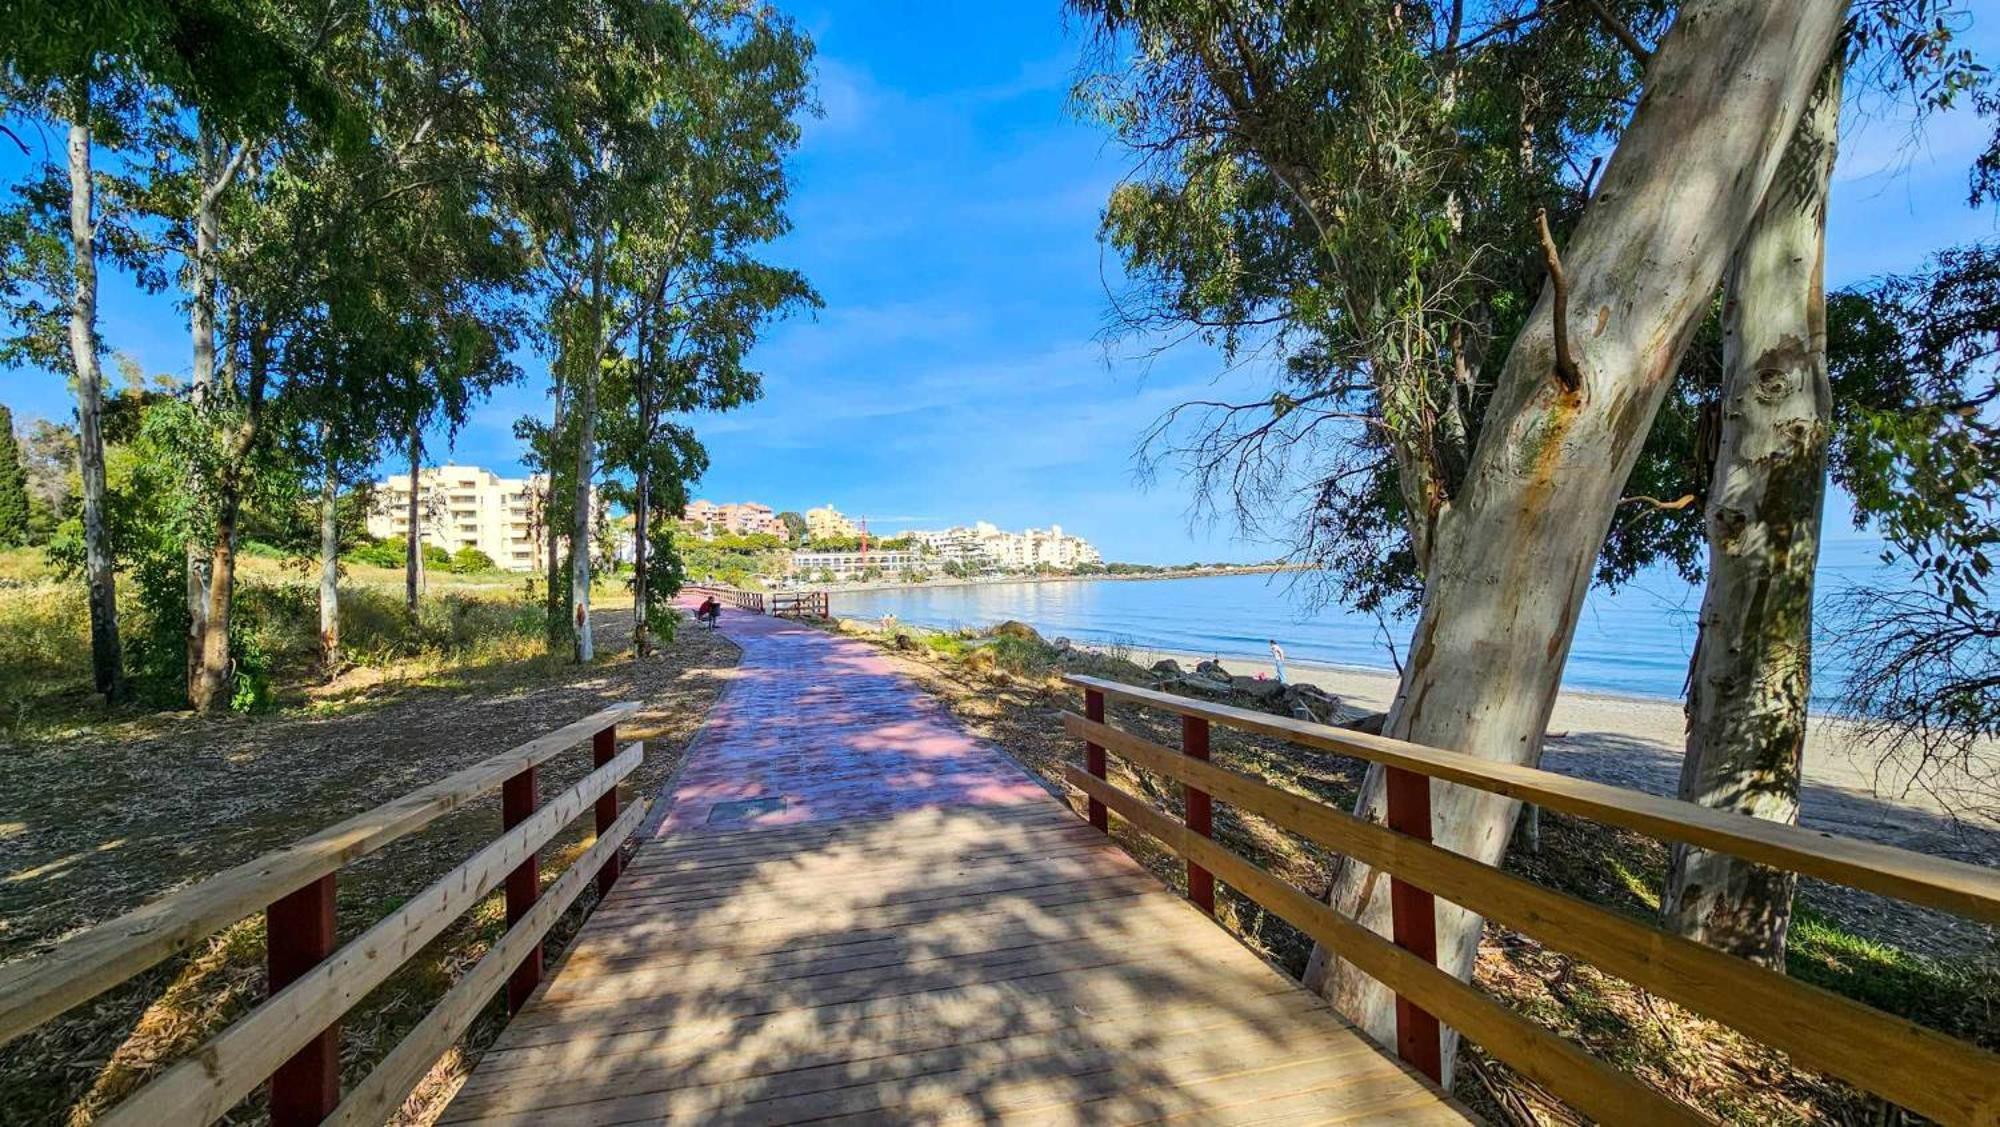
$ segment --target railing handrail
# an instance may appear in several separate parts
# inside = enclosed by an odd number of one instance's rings
[[[1116,812],[1184,858],[1191,876],[1211,873],[1301,929],[1398,995],[1398,1049],[1416,1064],[1405,1036],[1420,1028],[1435,1042],[1437,1020],[1455,1026],[1489,1051],[1597,1119],[1685,1118],[1688,1109],[1618,1073],[1564,1041],[1433,966],[1423,950],[1403,950],[1405,919],[1397,918],[1394,944],[1217,843],[1190,817],[1184,825],[1107,782],[1106,751],[1182,784],[1190,798],[1219,799],[1390,875],[1390,884],[1422,891],[1425,920],[1434,894],[1792,1055],[1792,1059],[1943,1122],[1991,1122],[2000,1116],[2000,1055],[1428,843],[1426,831],[1404,832],[1395,820],[1383,825],[1207,761],[1210,721],[1382,763],[1391,770],[1459,782],[1665,837],[1676,837],[1762,861],[1848,840],[1761,822],[1788,832],[1777,839],[1714,820],[1758,821],[1581,780],[1082,676],[1070,676],[1086,693],[1089,717],[1064,712],[1064,729],[1087,745],[1088,768],[1065,765],[1064,777],[1090,799],[1094,824],[1105,827],[1100,811]],[[1994,903],[1999,873],[1868,843],[1869,850],[1838,856],[1840,876],[1875,862],[1873,879],[1846,881],[1857,886],[1920,887],[1931,904],[1983,919]],[[1103,701],[1111,696],[1184,716],[1184,750],[1171,749],[1103,722]]]
[[[523,771],[541,763],[638,711],[638,703],[621,703],[463,769],[433,783],[72,936],[43,954],[0,964],[0,1045],[143,971],[245,916],[422,828]]]
[[[604,890],[619,873],[618,850],[649,805],[638,801],[619,814],[616,788],[644,758],[640,743],[615,751],[616,725],[640,707],[630,702],[612,706],[293,843],[101,924],[34,956],[0,966],[0,1043],[18,1037],[246,916],[265,911],[271,958],[271,997],[107,1112],[104,1123],[209,1122],[271,1076],[274,1122],[320,1122],[338,1099],[336,1030],[341,1016],[479,900],[506,883],[510,930],[405,1040],[425,1038],[410,1049],[400,1045],[345,1103],[401,1102],[437,1055],[416,1062],[416,1051],[464,1024],[493,994],[468,995],[481,982],[531,988],[540,975],[539,940],[593,877]],[[499,787],[507,793],[501,835],[342,947],[333,947],[333,881],[338,870]],[[546,892],[538,888],[536,850],[594,806],[598,839]],[[537,766],[588,740],[595,769],[544,805],[534,801]]]
[[[1684,842],[1836,883],[1943,910],[1988,924],[2000,924],[2000,872],[1976,865],[1724,811],[1648,793],[1311,722],[1202,701],[1089,676],[1069,675],[1064,679],[1087,690],[1323,750],[1334,751],[1449,782],[1461,784],[1667,840]]]

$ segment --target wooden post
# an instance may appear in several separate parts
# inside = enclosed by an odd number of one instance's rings
[[[1392,940],[1398,946],[1434,964],[1437,956],[1434,895],[1391,875]],[[1430,777],[1395,767],[1386,767],[1387,823],[1390,829],[1427,842],[1431,840]],[[1400,1058],[1436,1082],[1442,1083],[1441,1037],[1437,1018],[1398,994],[1396,1001],[1397,1050]]]
[[[539,897],[538,852],[531,852],[505,879],[506,916],[510,928],[529,912]],[[536,768],[530,767],[503,782],[502,788],[503,828],[511,829],[532,815],[538,803]],[[509,977],[507,988],[507,1002],[510,1015],[519,1011],[539,983],[543,969],[543,946],[538,942]]]
[[[274,995],[332,954],[336,946],[335,875],[331,873],[270,904],[266,910],[268,990]],[[274,1127],[304,1127],[320,1123],[339,1103],[339,1025],[335,1021],[276,1070],[270,1078],[270,1116]]]
[[[596,800],[594,811],[595,831],[601,838],[618,818],[620,804],[618,789],[615,784]],[[601,767],[615,759],[616,725],[610,725],[593,735],[593,765]],[[597,873],[596,882],[600,897],[608,895],[621,872],[622,862],[620,854],[614,850]]]
[[[1207,792],[1184,785],[1185,823],[1190,831],[1205,837],[1212,837],[1212,796]],[[1210,723],[1205,717],[1182,716],[1182,750],[1187,757],[1207,762],[1210,758]],[[1212,917],[1216,909],[1213,873],[1189,861],[1186,874],[1189,899]]]
[[[1107,769],[1105,749],[1097,744],[1086,742],[1086,771],[1099,779],[1105,778]],[[1100,723],[1104,721],[1105,705],[1103,692],[1095,689],[1085,689],[1085,712],[1088,719]],[[1091,826],[1108,833],[1108,810],[1101,801],[1091,797],[1088,801],[1088,815]]]

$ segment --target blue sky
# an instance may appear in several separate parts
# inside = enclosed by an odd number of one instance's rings
[[[1081,44],[1056,4],[813,4],[789,6],[817,43],[821,118],[811,122],[794,168],[796,229],[770,256],[806,272],[828,302],[821,314],[777,326],[753,357],[766,376],[765,399],[747,410],[696,420],[713,462],[696,495],[798,509],[830,502],[882,530],[988,519],[1007,527],[1056,523],[1096,541],[1109,558],[1151,562],[1266,558],[1271,546],[1234,540],[1228,528],[1189,528],[1187,487],[1169,472],[1148,489],[1134,482],[1132,452],[1142,430],[1166,407],[1217,387],[1216,357],[1192,346],[1144,364],[1107,353],[1096,337],[1104,322],[1106,262],[1095,239],[1099,210],[1126,163],[1098,129],[1069,115],[1066,96]],[[1828,282],[1835,286],[1918,264],[1932,249],[1995,233],[1995,213],[1965,207],[1965,168],[1988,134],[1968,113],[1936,119],[1913,144],[1908,116],[1875,97],[1849,105],[1831,215]],[[185,318],[171,294],[146,298],[122,278],[106,278],[102,330],[112,348],[135,354],[148,369],[186,375],[190,361]],[[530,380],[496,395],[459,435],[454,459],[512,474],[520,469],[511,424],[524,413],[548,413],[539,359],[524,356]],[[70,417],[68,390],[57,376],[0,370],[0,398],[23,417]],[[1997,44],[1993,25],[1971,29],[1970,44],[1990,58]],[[1828,519],[1830,539],[1849,538],[1838,498]],[[20,159],[0,157],[0,176],[16,174]]]

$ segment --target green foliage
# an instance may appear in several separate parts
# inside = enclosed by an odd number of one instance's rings
[[[808,534],[808,525],[803,515],[793,510],[777,513],[777,519],[786,527],[789,544],[796,545],[804,543]]]
[[[356,547],[345,554],[344,558],[351,562],[384,568],[399,568],[405,565],[407,557],[407,539],[401,536],[393,536]]]
[[[1973,749],[1980,740],[2000,733],[2000,607],[1987,588],[2000,542],[2000,384],[1991,366],[2000,353],[2000,246],[1976,244],[1942,252],[1916,274],[1885,279],[1829,300],[1829,366],[1835,393],[1835,430],[1830,456],[1832,478],[1853,496],[1856,523],[1878,529],[1886,542],[1885,560],[1916,572],[1917,585],[1856,588],[1836,605],[1839,644],[1848,651],[1853,677],[1842,687],[1843,707],[1885,756],[1901,759],[1912,778],[1931,786],[1969,777],[1988,791],[2000,782]]]
[[[454,574],[471,574],[498,571],[498,566],[494,560],[480,549],[468,545],[449,555],[447,569]]]
[[[12,412],[0,404],[0,548],[20,547],[30,542],[30,509],[25,468],[22,463],[20,448],[15,433]]]

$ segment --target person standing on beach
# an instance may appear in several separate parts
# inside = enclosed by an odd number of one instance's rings
[[[1285,657],[1285,650],[1274,640],[1269,640],[1269,645],[1275,668],[1276,679],[1280,685],[1286,684]]]

